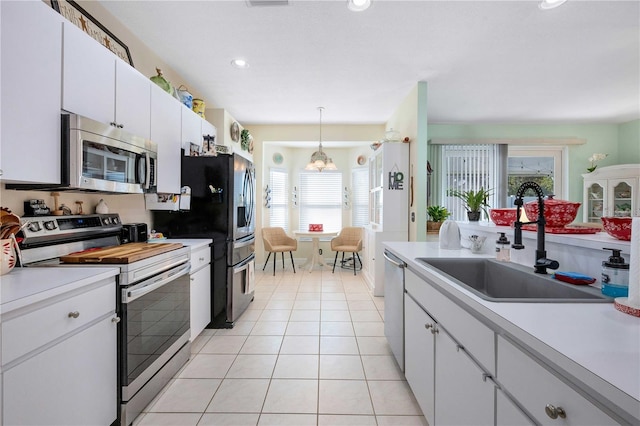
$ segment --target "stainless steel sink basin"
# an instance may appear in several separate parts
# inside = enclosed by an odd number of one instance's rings
[[[494,302],[563,303],[571,302],[575,303],[612,302],[612,298],[602,295],[598,289],[587,286],[578,286],[558,281],[547,275],[534,274],[532,268],[516,264],[501,262],[491,259],[465,258],[416,258],[417,261],[446,275],[456,284],[474,293],[483,299]]]

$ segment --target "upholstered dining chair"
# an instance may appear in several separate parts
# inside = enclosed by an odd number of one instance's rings
[[[360,264],[360,269],[362,269],[362,264],[358,252],[362,250],[362,239],[363,227],[346,227],[341,230],[339,234],[331,240],[331,249],[336,252],[333,268],[334,273],[339,251],[342,252],[342,258],[341,262],[344,263],[344,253],[349,252],[353,254],[353,267],[354,275],[356,275],[356,257]]]
[[[295,267],[293,259],[292,252],[297,250],[297,240],[288,236],[282,227],[266,227],[262,229],[262,237],[265,251],[269,253],[262,270],[264,271],[272,253],[274,254],[273,263],[273,276],[275,272],[277,252],[282,252],[282,257],[283,269],[285,268],[284,261],[284,252],[288,251],[290,253],[291,261],[294,273],[295,273]]]

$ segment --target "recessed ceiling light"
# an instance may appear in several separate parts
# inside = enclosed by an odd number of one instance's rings
[[[371,4],[371,0],[347,0],[348,4],[348,9],[352,11],[358,12],[363,11],[369,8]]]
[[[539,4],[539,8],[545,10],[556,8],[566,2],[568,0],[544,0]]]
[[[238,58],[231,61],[231,65],[237,68],[248,68],[249,66],[248,62],[247,61],[243,59]]]

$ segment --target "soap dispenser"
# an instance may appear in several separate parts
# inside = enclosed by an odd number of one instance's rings
[[[621,250],[617,249],[603,248],[603,250],[611,250],[612,254],[607,261],[602,261],[601,290],[603,294],[612,297],[628,297],[629,275],[629,265],[620,254]]]
[[[504,232],[499,232],[500,236],[496,243],[496,260],[503,261],[510,261],[510,242],[507,238]]]

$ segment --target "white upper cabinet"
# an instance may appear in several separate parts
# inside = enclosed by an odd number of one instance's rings
[[[28,183],[60,183],[61,154],[60,149],[60,119],[62,56],[62,28],[64,18],[43,2],[4,2],[0,3],[1,13],[1,101],[2,105],[1,126],[0,168],[2,172],[2,182]]]
[[[594,172],[582,175],[584,179],[583,218],[584,222],[601,222],[600,217],[627,217],[640,215],[640,164],[625,164],[598,168]]]
[[[150,105],[151,81],[142,75],[71,23],[65,21],[63,43],[63,82],[62,109],[87,117],[106,124],[111,124],[137,136],[150,138]]]
[[[158,175],[157,192],[180,193],[180,176],[181,158],[180,154],[181,144],[181,104],[155,84],[151,85],[151,140],[158,145]]]
[[[186,155],[189,155],[190,144],[194,144],[202,148],[203,141],[202,124],[203,121],[201,117],[185,106],[181,104],[182,114],[182,120],[181,141]]]

